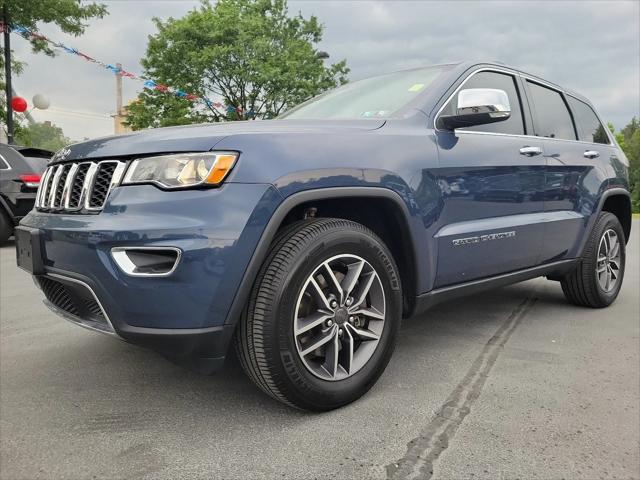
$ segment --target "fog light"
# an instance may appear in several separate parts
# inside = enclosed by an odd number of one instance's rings
[[[133,276],[147,277],[154,276],[167,276],[172,274],[176,269],[181,257],[181,250],[174,247],[114,247],[111,251],[111,255],[120,269],[128,275]]]

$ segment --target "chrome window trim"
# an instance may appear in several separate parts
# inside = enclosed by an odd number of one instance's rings
[[[522,135],[518,134],[510,134],[495,132],[470,131],[463,131],[456,131],[456,135],[462,134],[483,135],[503,136],[506,137],[518,137],[527,139],[536,138],[542,141],[546,137],[539,137],[523,134]]]
[[[133,277],[167,277],[174,273],[180,263],[182,256],[182,251],[179,247],[165,246],[128,246],[124,247],[113,247],[111,250],[111,255],[119,269],[124,273]],[[126,253],[129,250],[146,250],[150,251],[167,250],[175,251],[177,255],[175,262],[171,270],[165,273],[135,273],[136,266],[131,261]]]
[[[4,169],[0,163],[0,170],[4,170],[8,171],[12,170],[12,168],[8,161],[4,158],[4,156],[0,154],[0,159],[4,165],[7,167],[5,168]]]
[[[557,85],[522,72],[514,70],[510,70],[497,67],[482,67],[470,73],[446,100],[441,106],[434,117],[434,130],[437,132],[446,132],[447,130],[437,129],[437,121],[441,113],[450,101],[473,75],[480,72],[487,71],[506,74],[536,83],[553,90],[565,96],[570,96],[575,99],[580,101],[585,102]],[[511,134],[492,132],[456,130],[456,133],[491,135],[501,136],[535,138],[542,140],[547,140],[579,143],[591,145],[602,145],[610,147],[615,147],[611,135],[607,128],[605,128],[610,144],[601,144],[579,140],[552,138],[526,134]],[[592,109],[601,123],[605,125],[598,113],[590,104],[586,103]],[[574,128],[577,128],[573,114],[572,110],[567,106],[568,111],[572,117]],[[520,84],[516,86],[520,89]]]
[[[516,80],[521,75],[519,72],[496,67],[482,67],[471,72],[451,94],[441,106],[438,110],[434,117],[434,130],[437,132],[444,132],[449,131],[437,128],[437,122],[441,113],[451,100],[462,88],[469,80],[471,78],[478,73],[488,71],[503,74],[507,74],[511,76]],[[518,134],[505,134],[490,132],[474,131],[474,133],[493,134],[499,135],[522,136]],[[524,121],[524,111],[521,112],[523,119],[523,127],[526,129]],[[516,88],[520,89],[517,80],[516,82]],[[524,134],[523,136],[531,137],[533,136]]]
[[[121,338],[117,333],[106,311],[92,288],[86,283],[80,280],[70,277],[58,274],[48,273],[45,277],[57,278],[66,281],[79,284],[87,288],[100,308],[110,330],[102,329],[93,326],[92,323],[98,323],[96,322],[90,322],[79,317],[72,315],[65,311],[57,307],[47,300],[45,300],[45,304],[56,313],[73,323],[87,329],[119,338]]]
[[[615,146],[611,144],[602,144],[587,142],[576,140],[561,139],[528,135],[507,134],[503,133],[491,132],[467,131],[461,130],[463,131],[456,131],[456,135],[462,134],[483,135],[489,135],[511,137],[518,137],[528,139],[549,140],[551,141],[568,142],[583,144],[588,145],[598,145],[611,148]]]

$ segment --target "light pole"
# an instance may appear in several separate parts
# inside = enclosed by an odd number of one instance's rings
[[[13,122],[12,94],[11,77],[11,58],[10,35],[10,29],[8,9],[6,3],[3,4],[3,36],[4,40],[5,84],[7,111],[7,138],[8,144],[13,144],[14,125]]]

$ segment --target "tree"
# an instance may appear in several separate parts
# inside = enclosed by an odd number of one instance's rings
[[[83,22],[92,18],[101,18],[107,13],[105,5],[93,3],[82,3],[76,0],[0,0],[0,6],[3,10],[6,6],[10,24],[23,26],[36,32],[38,22],[57,24],[63,32],[78,36],[83,33],[86,26]],[[4,57],[0,54],[0,84],[3,94],[0,98],[0,120],[6,124],[6,108],[4,62]],[[55,52],[50,45],[40,39],[31,39],[31,44],[34,52],[42,52],[53,57]],[[23,66],[21,62],[12,59],[12,73],[19,74]]]
[[[254,118],[272,118],[288,108],[337,85],[345,83],[348,69],[344,60],[326,67],[314,46],[321,40],[323,28],[316,17],[288,16],[287,0],[220,0],[213,7],[208,0],[203,0],[200,6],[178,19],[154,20],[158,33],[149,37],[146,55],[142,60],[145,75],[157,81],[225,105],[217,108],[202,102],[195,102],[156,90],[145,89],[129,107],[128,124],[135,129],[211,121],[234,120]]]
[[[0,5],[7,8],[10,24],[23,26],[30,30],[37,30],[37,22],[57,24],[63,32],[76,36],[83,33],[86,26],[83,22],[92,18],[102,18],[107,12],[105,5],[92,2],[88,3],[75,0],[0,0]],[[31,43],[34,51],[42,51],[50,55],[55,53],[45,41],[32,38]]]
[[[42,123],[35,123],[19,129],[16,133],[16,138],[17,144],[31,147],[40,148],[55,152],[72,143],[70,139],[64,136],[62,129],[48,122]]]
[[[634,212],[640,213],[640,123],[636,117],[634,117],[620,132],[615,133],[617,143],[620,145],[630,163],[629,174],[630,187],[632,196],[632,207]]]

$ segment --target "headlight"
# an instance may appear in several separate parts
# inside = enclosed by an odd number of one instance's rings
[[[135,160],[129,165],[122,184],[155,183],[166,188],[177,188],[201,185],[219,185],[224,179],[233,167],[238,157],[238,153],[230,152],[206,152],[202,153],[185,153],[148,157]]]

